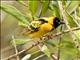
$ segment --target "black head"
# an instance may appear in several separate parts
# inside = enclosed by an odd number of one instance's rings
[[[55,17],[55,19],[53,21],[54,24],[53,27],[56,28],[61,24],[61,20],[60,22],[59,18]]]

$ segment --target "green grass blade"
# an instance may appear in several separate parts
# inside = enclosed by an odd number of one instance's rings
[[[19,11],[14,7],[10,5],[6,4],[1,4],[0,9],[1,10],[2,10],[11,15],[15,17],[15,19],[16,17],[18,21],[23,23],[27,25],[28,23],[29,25],[29,21],[30,22],[28,17],[25,16]]]
[[[38,17],[43,16],[44,16],[48,9],[50,1],[43,1],[41,9],[40,16]]]
[[[77,27],[77,25],[74,21],[72,16],[70,15],[65,11],[65,13],[64,13],[68,22],[70,27]]]
[[[55,5],[50,4],[49,7],[49,8],[52,12],[53,16],[58,16],[56,17],[60,18],[59,10],[57,6]]]
[[[70,14],[74,11],[75,11],[78,6],[80,2],[78,1],[71,1],[71,2],[67,7],[66,9],[69,14]]]
[[[33,0],[29,0],[29,8],[32,14],[32,16],[34,16],[37,10],[38,6],[38,1]]]

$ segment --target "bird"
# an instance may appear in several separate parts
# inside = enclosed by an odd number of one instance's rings
[[[26,35],[29,36],[31,38],[39,38],[46,34],[47,33],[52,31],[62,24],[64,24],[64,22],[60,22],[62,21],[57,17],[51,16],[53,17],[46,17],[40,18],[36,20],[33,20],[28,27],[29,31],[30,32]]]

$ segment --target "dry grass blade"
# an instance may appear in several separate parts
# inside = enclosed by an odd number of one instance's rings
[[[15,50],[16,54],[18,54],[18,52],[15,41],[14,36],[12,36],[13,42],[13,43]],[[16,56],[17,60],[19,60],[19,56]]]

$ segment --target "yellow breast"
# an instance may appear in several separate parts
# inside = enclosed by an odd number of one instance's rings
[[[44,24],[43,23],[39,29],[39,31],[35,32],[34,32],[28,35],[32,38],[39,38],[45,34],[52,30],[52,28],[53,28],[51,24],[47,23]]]

